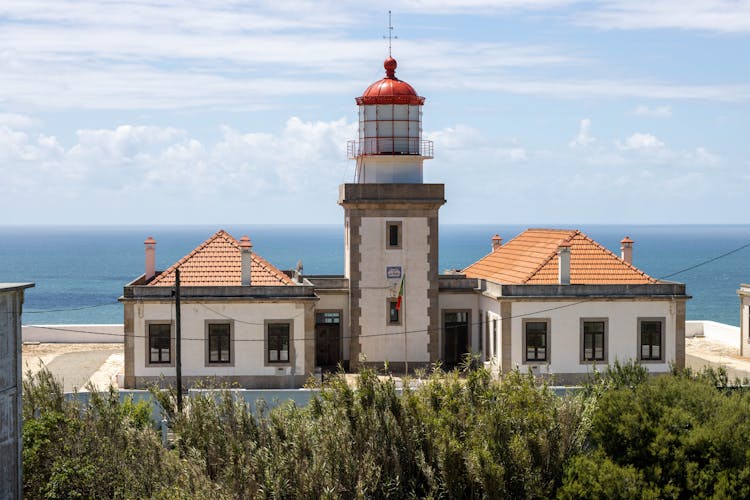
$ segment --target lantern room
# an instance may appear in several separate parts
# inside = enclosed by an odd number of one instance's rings
[[[422,183],[422,160],[433,157],[433,146],[431,141],[422,140],[422,107],[426,98],[417,95],[413,87],[395,76],[397,61],[389,56],[384,63],[386,76],[368,87],[360,98],[355,99],[359,109],[359,140],[348,142],[348,158],[357,160],[355,182],[370,183]]]

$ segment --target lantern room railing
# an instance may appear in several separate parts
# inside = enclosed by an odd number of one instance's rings
[[[426,158],[433,158],[434,152],[434,146],[433,141],[414,138],[386,137],[388,138],[379,137],[381,138],[369,138],[362,141],[351,140],[347,142],[347,155],[348,159],[356,159],[362,156],[377,155],[411,155],[420,156]]]

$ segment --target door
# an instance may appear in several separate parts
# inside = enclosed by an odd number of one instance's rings
[[[335,370],[341,361],[340,335],[341,319],[341,312],[318,312],[316,315],[315,336],[316,342],[316,366],[329,370]]]
[[[443,332],[444,354],[444,364],[447,369],[455,368],[464,358],[466,353],[471,352],[471,347],[469,341],[469,311],[445,311],[443,314]]]

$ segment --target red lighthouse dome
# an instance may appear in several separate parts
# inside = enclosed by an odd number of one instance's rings
[[[395,71],[397,67],[397,62],[393,57],[388,57],[384,62],[384,66],[386,73],[386,77],[372,84],[366,89],[361,97],[356,98],[357,105],[388,104],[423,105],[426,98],[418,96],[413,87],[408,83],[398,79],[395,75]]]

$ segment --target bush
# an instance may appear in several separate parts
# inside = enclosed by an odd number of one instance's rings
[[[382,498],[426,497],[549,497],[560,483],[566,461],[578,451],[583,442],[581,420],[583,405],[580,399],[561,400],[529,377],[513,372],[500,381],[493,381],[485,369],[446,373],[438,371],[418,389],[405,389],[400,396],[393,378],[380,378],[368,369],[359,374],[356,390],[350,387],[343,375],[333,377],[307,407],[300,408],[288,403],[267,412],[262,402],[254,415],[243,401],[236,401],[230,391],[191,397],[181,415],[174,411],[174,394],[168,391],[156,392],[163,406],[174,415],[174,429],[181,454],[197,453],[207,475],[237,497],[282,496],[296,498],[326,497],[331,498],[371,497]]]
[[[24,496],[28,498],[121,498],[174,497],[175,491],[204,496],[213,494],[215,487],[209,483],[196,463],[184,460],[164,449],[157,434],[150,426],[151,406],[147,403],[120,402],[117,392],[112,390],[102,395],[91,391],[88,403],[65,399],[61,386],[45,368],[23,382],[23,436]]]
[[[750,494],[750,421],[750,399],[739,391],[727,391],[726,380],[709,372],[697,374],[687,373],[654,377],[633,386],[619,384],[600,394],[591,422],[590,444],[604,460],[578,459],[570,466],[561,495],[569,499],[586,490],[608,491],[610,476],[622,480],[630,478],[662,498],[708,497],[735,498],[748,498]]]

